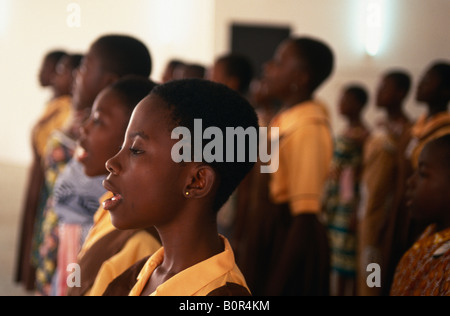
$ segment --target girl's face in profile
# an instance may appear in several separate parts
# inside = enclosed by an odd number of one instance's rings
[[[450,184],[450,175],[449,175],[445,151],[434,144],[426,145],[422,151],[419,158],[419,164],[418,168],[408,180],[408,189],[406,193],[407,203],[413,217],[423,223],[429,224],[435,222],[439,222],[445,213],[448,213],[449,208]]]
[[[264,72],[263,81],[267,86],[269,96],[283,97],[290,94],[292,89],[292,83],[296,82],[300,69],[300,62],[293,42],[288,40],[281,43],[277,49],[273,58],[264,65]]]
[[[175,217],[184,200],[184,189],[185,181],[183,164],[175,163],[171,156],[171,149],[177,140],[171,140],[171,129],[173,124],[170,117],[170,113],[163,99],[155,95],[150,95],[138,104],[133,113],[128,126],[122,148],[114,157],[107,161],[106,166],[110,174],[104,182],[104,187],[113,193],[114,197],[104,202],[104,208],[110,211],[113,225],[119,229],[132,229],[163,225]]]
[[[85,174],[91,177],[107,174],[105,165],[106,161],[117,153],[123,141],[125,132],[130,115],[129,111],[123,103],[115,91],[108,88],[101,92],[94,103],[90,116],[81,128],[81,132],[76,153],[76,158],[83,164]]]

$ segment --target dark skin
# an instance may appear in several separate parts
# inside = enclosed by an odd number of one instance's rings
[[[409,122],[409,119],[403,110],[403,103],[406,96],[407,92],[397,87],[395,80],[388,76],[385,76],[382,80],[378,88],[376,96],[376,105],[380,108],[386,111],[388,118],[389,122],[397,122],[401,123],[405,122]]]
[[[51,86],[52,81],[56,71],[56,68],[57,60],[48,56],[47,56],[42,63],[38,76],[39,82],[42,87],[46,87]]]
[[[94,42],[83,59],[81,64],[77,72],[73,90],[73,104],[76,111],[81,111],[92,106],[97,95],[102,89],[118,80],[120,76],[115,73],[105,70],[102,63],[102,57],[99,49]]]
[[[117,92],[109,88],[105,88],[99,95],[94,103],[89,119],[83,125],[80,130],[80,136],[78,140],[78,146],[75,157],[83,164],[85,174],[91,177],[96,176],[103,175],[108,173],[105,167],[105,162],[116,154],[123,142],[123,139],[128,122],[131,115],[131,110],[126,107]]]
[[[448,150],[430,142],[423,150],[419,158],[419,164],[418,168],[408,180],[408,188],[406,193],[407,201],[407,206],[409,207],[412,217],[425,227],[426,226],[435,223],[437,232],[450,227],[450,171],[448,163]]]
[[[72,127],[70,127],[67,133],[76,140],[79,136],[79,128],[88,117],[95,99],[102,89],[113,83],[119,79],[119,75],[104,69],[101,61],[102,57],[96,44],[94,43],[90,48],[88,52],[83,59],[80,66],[77,71],[73,87],[73,95],[72,99],[73,115]]]
[[[150,295],[160,285],[176,274],[223,251],[224,246],[217,232],[216,213],[212,207],[218,184],[216,173],[211,167],[203,163],[175,163],[171,157],[171,148],[178,140],[171,140],[171,131],[174,125],[170,118],[170,113],[164,100],[155,95],[150,95],[138,104],[130,120],[122,148],[117,154],[106,163],[106,167],[110,173],[104,183],[105,188],[115,194],[113,198],[105,203],[105,209],[110,211],[112,222],[118,229],[134,229],[155,226],[160,236],[164,250],[164,261],[155,270],[141,295]]]
[[[442,80],[437,72],[431,68],[424,75],[419,83],[418,87],[416,91],[416,100],[424,103],[427,105],[428,113],[428,118],[433,117],[433,116],[442,112],[446,112],[448,108],[448,104],[450,100],[450,88],[443,85]]]
[[[346,135],[351,138],[360,143],[361,143],[365,140],[369,133],[367,128],[362,120],[361,115],[364,105],[351,93],[345,90],[339,102],[339,111],[342,116],[347,120],[348,126],[345,132]]]
[[[74,78],[73,73],[74,69],[70,66],[71,59],[70,61],[70,56],[66,56],[61,58],[56,67],[56,71],[54,76],[52,80],[53,86],[54,96],[57,97],[65,95],[72,95],[72,89]]]
[[[240,90],[239,89],[239,85],[240,83],[238,78],[237,77],[228,75],[225,63],[220,61],[216,61],[211,69],[209,75],[208,73],[209,80],[219,83],[221,83],[236,91]]]
[[[310,88],[310,84],[311,76],[305,67],[304,62],[300,57],[293,42],[289,39],[280,44],[275,53],[274,58],[265,64],[262,82],[266,85],[268,95],[281,101],[282,106],[280,112],[290,108],[302,102],[309,100],[313,98],[313,92]],[[289,274],[299,260],[296,256],[297,253],[302,253],[305,246],[300,240],[305,227],[308,226],[308,221],[315,219],[310,216],[294,215],[277,264],[276,275],[272,276],[268,286],[269,291],[275,295],[281,294],[281,288],[290,278]],[[315,209],[304,213],[316,213]]]
[[[302,61],[299,57],[294,44],[289,40],[282,42],[276,51],[273,59],[267,62],[264,67],[264,76],[262,80],[263,83],[267,84],[268,94],[280,100],[282,104],[282,110],[289,108],[304,101],[312,99],[313,93],[309,87],[310,74],[306,71]]]

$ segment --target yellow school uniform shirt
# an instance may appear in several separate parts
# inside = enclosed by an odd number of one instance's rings
[[[104,262],[99,271],[92,287],[85,295],[90,296],[101,296],[109,284],[109,283],[128,268],[139,260],[154,253],[161,247],[161,243],[148,233],[144,231],[140,231],[133,235],[126,243],[122,250]],[[94,216],[94,224],[86,238],[79,256],[80,259],[90,247],[104,236],[116,229],[112,224],[109,213],[101,205]],[[113,196],[112,192],[107,192],[100,198],[100,205],[105,200]]]
[[[270,127],[279,127],[279,142],[278,155],[279,161],[278,170],[271,174],[269,186],[271,199],[277,204],[288,203],[293,216],[304,213],[319,213],[321,206],[321,196],[328,173],[333,153],[333,141],[329,124],[328,114],[325,106],[317,101],[308,101],[299,104],[280,113],[272,120]]]
[[[150,296],[205,296],[214,290],[229,283],[235,283],[248,289],[245,279],[235,262],[234,253],[226,237],[220,236],[223,241],[225,247],[224,251],[214,256],[192,266],[180,272],[159,286]],[[137,282],[129,293],[129,296],[140,296],[154,270],[163,262],[164,256],[164,248],[161,248],[152,256],[146,262],[137,278]]]
[[[418,160],[421,152],[427,143],[433,140],[445,135],[450,134],[450,113],[446,112],[438,113],[429,119],[426,114],[421,115],[412,128],[412,139],[408,146],[406,155],[411,159],[411,162],[414,169],[418,168]]]
[[[33,129],[33,142],[36,150],[40,157],[43,157],[46,151],[46,148],[49,137],[52,132],[57,129],[62,128],[69,118],[71,113],[71,102],[72,98],[68,95],[64,95],[56,98],[50,101],[47,105],[39,120],[36,124]]]

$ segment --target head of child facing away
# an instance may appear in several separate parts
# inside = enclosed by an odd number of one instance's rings
[[[201,119],[203,128],[215,127],[221,130],[224,136],[223,147],[224,157],[227,149],[226,127],[259,128],[257,117],[251,105],[237,93],[224,85],[200,79],[185,79],[171,82],[155,87],[150,94],[139,103],[132,114],[121,150],[107,162],[106,167],[110,173],[104,183],[105,188],[115,195],[104,203],[104,208],[110,212],[113,225],[119,229],[136,229],[154,226],[158,230],[164,249],[164,259],[149,281],[152,293],[156,287],[174,275],[196,264],[224,251],[224,241],[217,233],[216,213],[225,202],[240,182],[253,166],[254,162],[249,161],[241,162],[174,162],[171,155],[172,148],[178,140],[171,137],[173,129],[180,126],[187,127],[194,136],[194,119]],[[251,146],[247,143],[246,150]],[[207,142],[203,141],[203,148]]]
[[[83,165],[85,174],[91,177],[107,174],[105,165],[106,161],[117,153],[122,145],[126,129],[132,112],[135,107],[143,98],[147,96],[156,84],[145,77],[130,75],[124,77],[101,91],[95,100],[90,116],[81,128],[80,136],[78,140],[78,145],[75,156]]]

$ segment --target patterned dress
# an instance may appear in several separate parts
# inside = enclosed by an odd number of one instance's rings
[[[435,224],[428,226],[416,243],[405,253],[397,267],[391,291],[391,296],[450,296],[450,228],[436,233]]]
[[[45,163],[46,167],[45,178],[46,190],[50,193],[43,208],[42,213],[39,217],[36,223],[34,242],[34,263],[36,267],[36,290],[38,295],[50,295],[51,281],[56,270],[57,246],[59,241],[58,234],[58,217],[54,211],[53,190],[57,177],[61,173],[72,156],[75,148],[75,141],[60,131],[56,131],[51,137],[48,144],[48,153],[45,158]]]
[[[357,243],[355,227],[356,223],[356,211],[359,201],[359,176],[363,158],[362,147],[362,143],[346,135],[341,135],[335,141],[335,149],[329,177],[325,188],[324,199],[324,213],[327,223],[331,254],[331,269],[341,275],[348,277],[355,277],[356,273],[356,255]]]

